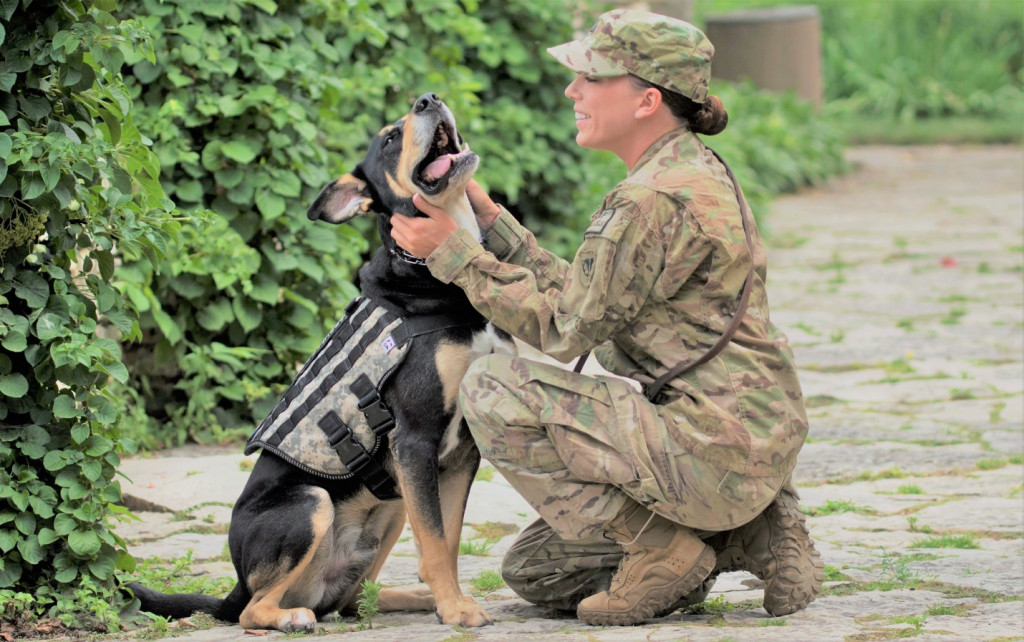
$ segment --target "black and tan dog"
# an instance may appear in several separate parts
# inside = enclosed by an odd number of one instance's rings
[[[132,584],[143,610],[170,617],[184,617],[198,610],[249,628],[270,628],[288,631],[312,629],[317,617],[354,607],[363,579],[375,579],[408,518],[418,547],[420,579],[430,588],[382,589],[379,600],[380,610],[434,610],[441,623],[479,626],[491,623],[487,613],[470,597],[463,595],[458,584],[457,558],[465,505],[481,457],[456,406],[459,383],[474,356],[498,350],[513,350],[510,340],[493,329],[471,306],[459,288],[433,280],[424,264],[398,249],[390,235],[392,213],[419,216],[410,198],[416,191],[451,213],[460,225],[480,235],[465,189],[477,166],[479,158],[464,147],[449,108],[432,93],[419,98],[406,117],[383,129],[372,139],[365,159],[350,173],[325,187],[307,213],[312,218],[340,224],[359,214],[375,212],[383,245],[360,271],[362,294],[401,317],[456,312],[470,323],[419,336],[384,392],[384,401],[396,419],[383,465],[397,481],[401,499],[383,501],[374,496],[356,479],[334,481],[305,472],[267,451],[262,452],[232,513],[228,544],[239,582],[224,600],[200,595],[169,595]]]

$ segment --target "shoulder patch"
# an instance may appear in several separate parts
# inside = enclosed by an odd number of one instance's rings
[[[592,235],[598,235],[602,233],[616,212],[615,208],[605,208],[592,217],[590,225],[584,233],[585,236]]]

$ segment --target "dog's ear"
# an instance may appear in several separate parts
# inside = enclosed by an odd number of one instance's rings
[[[366,181],[359,177],[358,167],[355,172],[344,175],[335,181],[325,186],[308,210],[307,215],[310,220],[323,220],[335,224],[340,224],[368,211],[373,201]]]

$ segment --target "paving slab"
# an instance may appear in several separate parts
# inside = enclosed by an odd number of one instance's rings
[[[911,637],[920,640],[1022,640],[1024,634],[1024,152],[1018,147],[862,147],[848,151],[856,170],[819,188],[776,200],[763,226],[769,249],[769,287],[774,321],[789,334],[800,369],[812,428],[795,475],[811,530],[828,570],[825,593],[803,612],[772,619],[759,605],[763,583],[745,572],[720,576],[703,612],[678,612],[635,628],[590,628],[571,616],[532,606],[505,588],[480,596],[496,625],[472,630],[439,625],[431,613],[394,613],[377,617],[369,630],[352,618],[333,617],[320,624],[319,637],[340,640],[659,640],[866,640]],[[118,528],[136,557],[174,558],[192,550],[194,573],[231,576],[224,548],[231,505],[245,482],[251,462],[236,449],[188,447],[125,461],[123,489],[139,520]],[[484,463],[485,474],[472,486],[462,539],[482,539],[474,526],[504,524],[511,534],[535,519],[533,509]],[[510,534],[460,559],[460,577],[468,593],[474,576],[497,569],[514,536]],[[408,528],[379,576],[386,585],[416,584],[415,548]],[[174,622],[175,636],[192,641],[253,639],[237,625],[195,629]]]

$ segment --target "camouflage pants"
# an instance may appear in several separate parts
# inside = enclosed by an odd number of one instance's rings
[[[667,438],[666,422],[674,419],[663,407],[652,404],[627,381],[612,377],[579,375],[554,366],[503,354],[493,354],[474,361],[463,380],[460,397],[462,411],[481,452],[531,505],[562,540],[593,540],[602,536],[606,524],[635,501],[675,522],[697,530],[718,531],[732,529],[751,520],[772,501],[785,480],[773,477],[748,477],[730,473],[685,452]],[[726,482],[733,491],[728,497],[720,492]],[[672,425],[677,431],[691,427]]]
[[[495,354],[474,361],[463,380],[459,403],[484,458],[488,459],[542,516],[522,532],[506,555],[501,570],[507,585],[527,601],[547,607],[574,610],[583,598],[607,589],[624,553],[619,544],[603,537],[604,525],[631,503],[638,502],[676,522],[693,528],[699,537],[734,528],[756,517],[773,499],[786,480],[782,478],[740,478],[675,448],[666,437],[665,418],[639,391],[621,379],[580,375],[549,365],[507,355]],[[727,479],[731,481],[729,499],[720,492]]]

